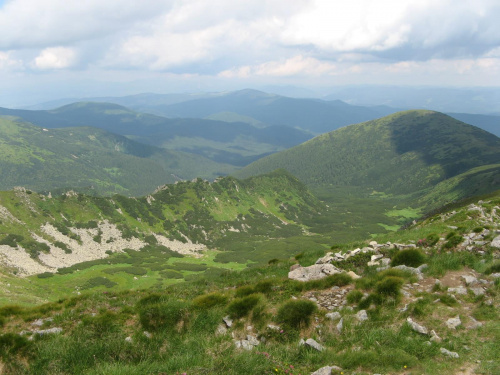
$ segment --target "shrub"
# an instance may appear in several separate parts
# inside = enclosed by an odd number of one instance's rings
[[[452,232],[446,237],[447,239],[447,241],[442,247],[443,250],[447,249],[451,249],[454,248],[461,243],[464,239],[463,237],[457,234]],[[452,234],[451,236],[449,235]]]
[[[433,233],[431,234],[429,234],[426,238],[422,239],[421,239],[417,242],[417,246],[420,247],[424,247],[426,248],[434,246],[439,240],[439,236],[437,234]]]
[[[15,334],[11,333],[7,333],[0,336],[0,358],[5,361],[13,361],[16,355],[25,355],[29,351],[31,344],[25,337]]]
[[[43,272],[45,273],[38,274],[37,277],[41,279],[53,277],[54,275],[53,273],[49,272]]]
[[[481,233],[483,231],[483,227],[479,226],[481,227],[477,227],[473,229],[473,232],[476,233]]]
[[[396,253],[391,262],[391,266],[403,265],[411,267],[417,267],[425,262],[425,256],[420,250],[416,249],[409,249],[405,250],[402,250]]]
[[[359,301],[363,298],[363,294],[361,291],[357,290],[352,290],[346,295],[346,299],[349,304],[356,303],[361,302]]]
[[[261,295],[257,294],[252,294],[247,296],[233,300],[229,305],[227,309],[228,314],[233,318],[240,318],[248,315],[252,310],[261,300]]]
[[[72,252],[72,250],[64,243],[60,241],[55,241],[53,245],[61,249],[66,253],[68,254]]]
[[[19,242],[23,241],[24,237],[20,235],[12,234],[8,234],[6,237],[1,240],[0,241],[0,245],[7,245],[11,247],[16,248]]]
[[[89,289],[101,286],[105,286],[106,288],[110,288],[117,285],[118,284],[104,277],[98,276],[100,277],[95,277],[88,280],[84,283],[81,287],[82,290]]]
[[[307,300],[291,300],[282,305],[279,309],[276,318],[279,323],[284,325],[292,329],[299,329],[302,327],[307,327],[310,322],[312,314],[316,311],[317,307],[315,303],[311,301]]]
[[[262,280],[264,281],[260,281],[255,285],[254,290],[256,292],[260,293],[267,294],[272,292],[273,283],[271,281],[267,280]]]
[[[488,267],[487,268],[484,273],[487,274],[497,273],[500,272],[500,262],[496,262]]]
[[[404,281],[402,278],[392,276],[388,276],[379,281],[375,286],[375,292],[379,295],[385,300],[386,298],[391,297],[397,300],[399,299],[401,286],[403,285]]]
[[[228,298],[225,296],[219,293],[212,293],[210,294],[202,295],[195,298],[192,303],[195,308],[202,309],[209,309],[215,306],[223,305],[226,304]]]
[[[236,297],[238,298],[250,295],[251,294],[255,293],[254,288],[250,286],[243,286],[236,289],[235,296]]]
[[[139,310],[139,320],[144,329],[152,331],[164,330],[169,331],[173,331],[181,320],[185,317],[187,310],[187,304],[180,301],[168,301],[168,302],[149,304],[142,306]]]
[[[458,301],[452,296],[447,294],[443,294],[439,296],[439,301],[448,306],[454,306],[458,305]]]

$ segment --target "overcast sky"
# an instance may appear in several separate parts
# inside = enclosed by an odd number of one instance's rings
[[[291,85],[327,91],[329,87],[351,84],[422,85],[445,86],[500,86],[500,0],[492,0],[165,0],[0,0],[0,106],[22,105],[62,97],[121,95],[145,92],[217,91],[271,85]]]

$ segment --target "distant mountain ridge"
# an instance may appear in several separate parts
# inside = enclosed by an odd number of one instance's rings
[[[264,126],[256,127],[243,122],[231,122],[191,118],[171,119],[145,113],[136,112],[117,104],[105,103],[77,102],[52,110],[20,110],[0,108],[0,115],[17,116],[36,125],[48,128],[61,128],[66,127],[89,126],[100,128],[118,134],[123,135],[140,142],[172,150],[184,151],[201,155],[220,163],[226,163],[239,166],[245,165],[263,156],[302,143],[314,135],[301,130],[282,126]]]

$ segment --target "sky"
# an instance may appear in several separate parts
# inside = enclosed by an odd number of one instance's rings
[[[329,88],[345,85],[387,85],[455,87],[500,86],[500,0],[256,0],[91,0],[79,1],[57,0],[0,0],[0,106],[20,106],[64,97],[115,96],[147,92],[159,93],[230,90],[271,86],[295,86],[328,93]]]

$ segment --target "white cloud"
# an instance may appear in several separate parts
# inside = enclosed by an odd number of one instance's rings
[[[21,60],[16,59],[12,57],[10,52],[1,52],[0,50],[0,69],[17,69],[22,68],[23,64]]]
[[[74,50],[70,48],[58,47],[44,49],[34,60],[34,66],[38,69],[44,70],[53,69],[62,69],[71,67],[76,61],[76,54]]]
[[[301,75],[308,75],[312,76],[329,75],[334,74],[336,69],[336,65],[329,63],[320,61],[316,59],[299,55],[283,61],[272,61],[257,65],[258,66],[245,66],[234,69],[226,70],[219,74],[221,77],[230,78],[234,77],[245,78],[255,75],[256,76],[266,76],[283,77]]]

